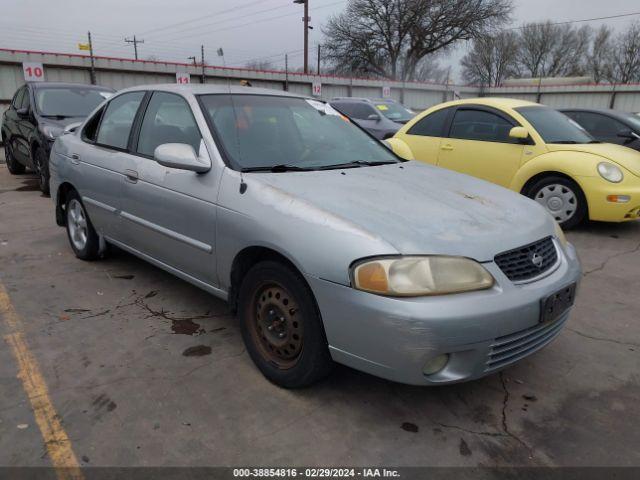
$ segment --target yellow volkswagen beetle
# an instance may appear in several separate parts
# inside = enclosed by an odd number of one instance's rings
[[[600,143],[568,117],[557,111],[539,104],[514,99],[480,98],[446,103],[430,108],[406,124],[389,142],[398,155],[433,164],[484,179],[522,193],[542,204],[564,228],[571,228],[587,218],[600,221],[619,222],[640,218],[640,153],[618,145]]]

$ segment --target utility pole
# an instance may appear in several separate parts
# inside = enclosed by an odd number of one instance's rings
[[[204,84],[205,84],[205,64],[204,49],[204,45],[201,45],[201,65],[202,69],[201,78],[201,83]]]
[[[303,19],[304,25],[304,73],[307,74],[309,73],[308,62],[308,50],[309,30],[313,28],[309,26],[310,17],[309,16],[309,0],[294,0],[293,3],[298,4],[304,4],[304,15]]]
[[[125,43],[132,43],[134,47],[135,60],[138,60],[138,50],[137,45],[139,44],[143,44],[145,40],[137,40],[136,36],[134,34],[133,39],[127,38],[125,38]]]
[[[289,90],[288,71],[288,54],[285,54],[285,91],[287,91]]]
[[[318,44],[317,49],[317,74],[320,75],[321,73],[321,46],[322,45]]]
[[[95,66],[94,55],[93,51],[92,40],[90,31],[88,31],[88,40],[90,55],[90,81],[92,85],[96,85],[96,79]]]

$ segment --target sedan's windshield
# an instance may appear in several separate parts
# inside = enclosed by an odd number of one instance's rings
[[[386,117],[391,120],[398,122],[407,122],[413,118],[415,114],[403,106],[402,105],[390,102],[382,102],[380,103],[375,103],[376,109],[382,113]]]
[[[540,135],[546,143],[575,144],[579,144],[594,143],[595,141],[585,130],[574,121],[565,115],[548,107],[534,106],[515,108],[535,129]]]
[[[355,126],[330,106],[322,102],[307,99],[260,95],[212,95],[200,96],[203,111],[208,117],[234,168],[241,170],[270,170],[276,171],[325,169],[345,167],[354,168],[385,163],[400,162],[388,149]]]
[[[75,88],[40,88],[36,90],[35,98],[37,111],[40,115],[56,117],[85,117],[92,111],[103,101],[111,95],[111,92],[73,87]]]

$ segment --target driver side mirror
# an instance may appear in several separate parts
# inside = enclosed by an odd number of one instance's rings
[[[157,147],[154,152],[154,158],[156,162],[163,166],[183,170],[192,171],[198,173],[203,173],[211,170],[211,163],[209,159],[205,159],[199,158],[193,147],[191,145],[180,143],[167,143]]]
[[[380,119],[379,115],[375,114],[370,114],[367,118],[367,120],[376,121],[380,121]]]
[[[21,118],[25,118],[27,117],[29,113],[29,109],[27,108],[20,108],[16,110],[16,114]]]
[[[626,129],[619,132],[618,132],[617,136],[625,139],[629,142],[639,139],[640,139],[640,135],[637,134],[630,129]]]
[[[530,135],[526,128],[522,127],[514,127],[510,130],[509,135],[509,137],[513,139],[519,140],[523,142],[529,139]]]
[[[409,146],[402,140],[398,138],[390,138],[384,141],[385,145],[389,147],[397,156],[406,160],[416,160]]]

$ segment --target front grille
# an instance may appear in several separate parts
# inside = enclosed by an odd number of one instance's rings
[[[511,281],[518,282],[529,280],[538,276],[546,272],[556,264],[558,260],[558,254],[551,236],[537,242],[497,255],[494,259],[496,264]],[[534,260],[539,261],[538,265]]]
[[[511,334],[497,338],[492,345],[488,358],[485,371],[490,372],[502,368],[523,358],[529,355],[543,347],[552,341],[560,332],[568,317],[568,311],[554,322],[542,324]]]

